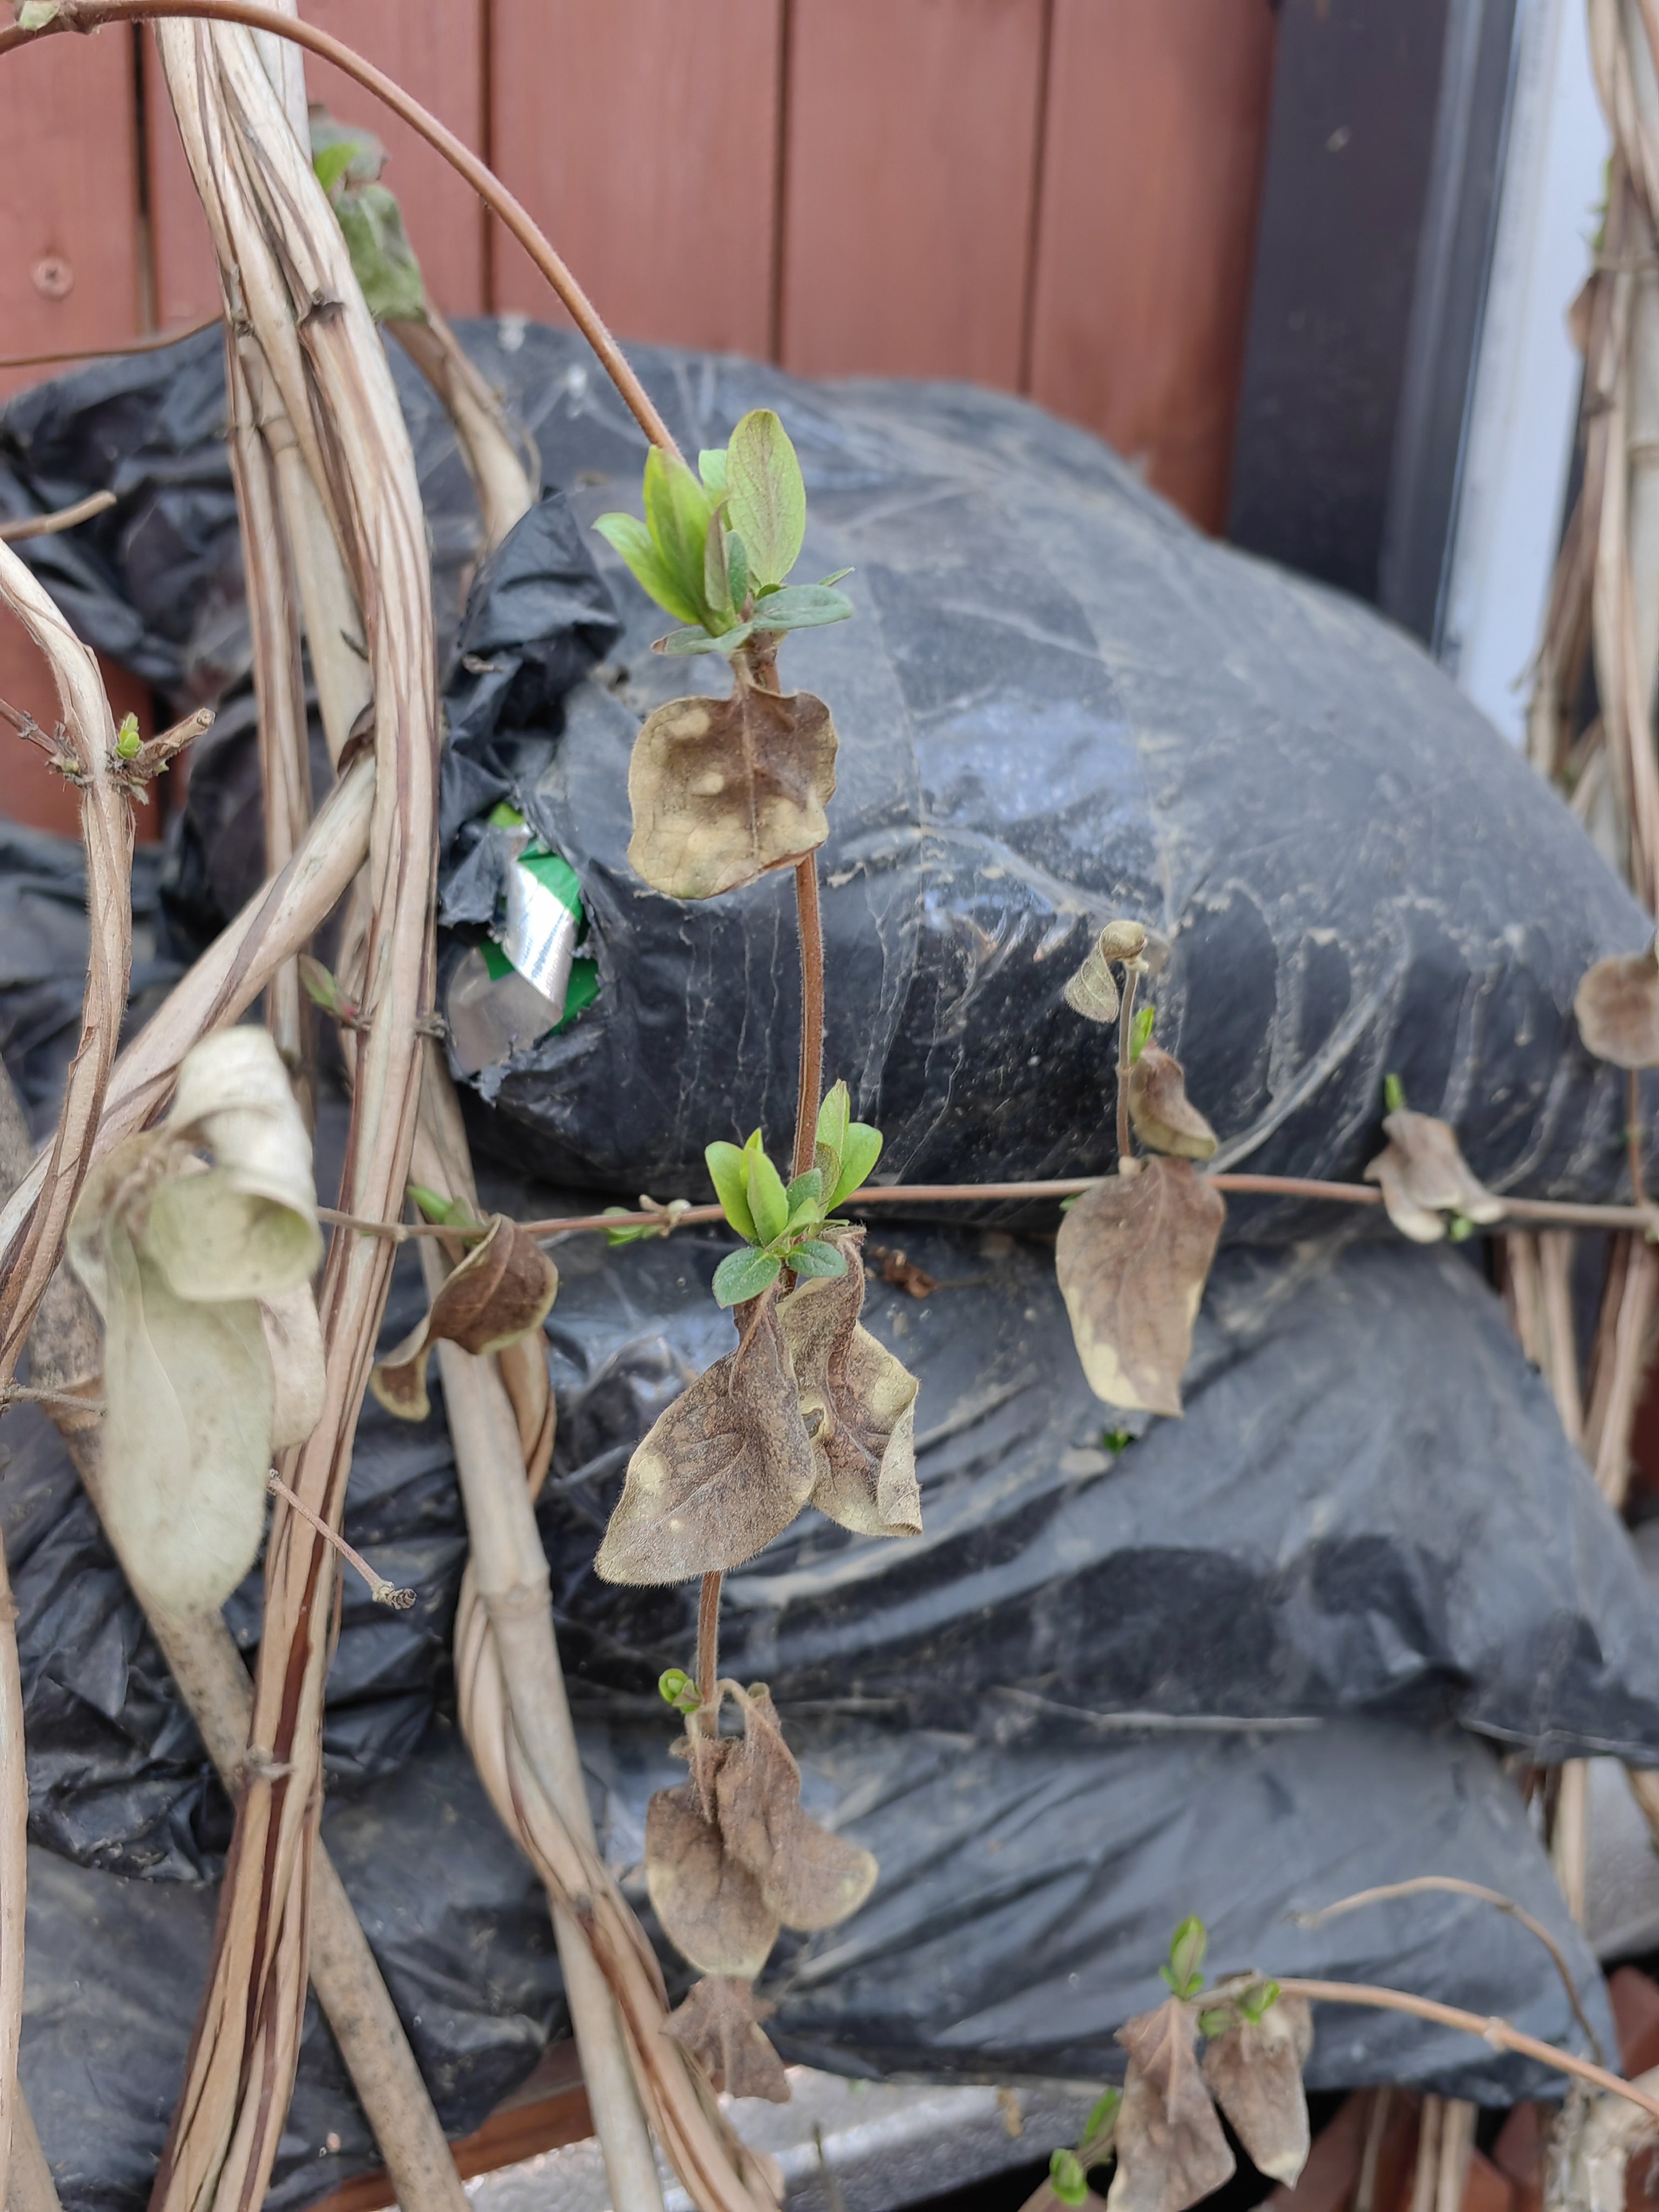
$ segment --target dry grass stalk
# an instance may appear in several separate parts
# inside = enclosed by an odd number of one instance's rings
[[[114,1065],[89,1157],[94,1163],[123,1138],[148,1125],[167,1103],[180,1060],[200,1036],[232,1024],[257,1000],[276,968],[302,948],[343,896],[365,859],[376,794],[375,762],[364,756],[353,763],[325,801],[294,860],[276,880],[265,885],[191,968]],[[0,1212],[0,1271],[10,1273],[21,1236],[46,1178],[50,1157],[42,1154]]]
[[[59,1120],[49,1151],[40,1163],[19,1237],[9,1242],[0,1286],[0,1389],[10,1381],[42,1296],[59,1261],[67,1224],[92,1159],[92,1147],[115,1057],[131,973],[130,892],[132,827],[130,801],[111,773],[117,730],[94,659],[31,572],[9,547],[0,546],[0,600],[21,620],[52,668],[62,708],[64,752],[75,764],[87,866],[90,953],[79,1044],[70,1066]]]
[[[333,1864],[319,1843],[313,1867],[311,1978],[405,2212],[463,2212],[465,2200],[444,2136],[379,1968]],[[253,1698],[246,1665],[221,1617],[216,1613],[184,1620],[147,1607],[147,1617],[183,1698],[233,1798],[240,1790]],[[30,1370],[36,1382],[61,1390],[68,1401],[96,1390],[101,1359],[100,1332],[88,1297],[67,1268],[60,1268],[41,1306],[29,1343]],[[100,1421],[64,1403],[50,1410],[95,1508],[100,1505]],[[0,1068],[0,1183],[28,1160],[27,1129],[4,1071]],[[20,1133],[6,1146],[8,1117]]]
[[[634,2082],[664,2150],[702,2212],[771,2212],[775,2193],[769,2171],[742,2147],[679,2046],[660,2031],[668,2009],[660,1971],[640,1927],[598,1853],[553,1638],[546,1565],[532,1507],[545,1465],[525,1467],[520,1439],[532,1413],[514,1407],[493,1364],[440,1344],[445,1401],[465,1500],[471,1550],[456,1623],[456,1668],[464,1729],[491,1798],[549,1887],[567,1973],[590,1952],[622,2017]],[[420,1181],[443,1194],[476,1199],[458,1103],[435,1051],[429,1063],[416,1157]],[[422,1245],[435,1280],[445,1272],[435,1246]],[[582,2061],[592,2092],[588,2046]]]
[[[167,25],[157,33],[170,90],[228,282],[233,279],[315,481],[329,485],[364,618],[376,707],[377,775],[368,845],[374,897],[356,1092],[342,1193],[350,1210],[384,1219],[397,1213],[407,1175],[418,1082],[417,1024],[429,1009],[437,717],[427,555],[411,453],[385,361],[335,221],[246,33]],[[268,1551],[266,1609],[244,1791],[227,1872],[210,1979],[154,2198],[159,2212],[254,2203],[263,2195],[292,2087],[306,1984],[308,1892],[320,1790],[320,1717],[335,1568],[330,1548],[288,1511],[277,1510]],[[373,1239],[335,1238],[319,1299],[329,1356],[324,1416],[307,1443],[286,1457],[283,1475],[313,1512],[337,1527],[355,1426],[387,1285],[391,1254]]]
[[[230,455],[240,520],[246,601],[250,617],[264,805],[266,875],[275,878],[289,862],[304,839],[313,812],[307,713],[292,560],[283,519],[269,422],[256,397],[265,385],[263,361],[252,334],[239,345],[233,325],[228,322],[226,344],[227,392],[231,423]],[[287,1066],[297,1079],[308,1061],[309,1003],[301,986],[296,959],[278,967],[265,990],[266,1024]]]
[[[386,325],[442,401],[455,429],[461,454],[478,498],[485,551],[496,547],[535,502],[539,467],[533,451],[520,457],[520,442],[497,398],[465,351],[437,308],[428,301],[426,321],[393,320]]]
[[[76,767],[87,862],[90,951],[79,1045],[70,1065],[57,1128],[36,1177],[37,1188],[0,1281],[0,1389],[9,1383],[62,1254],[68,1220],[87,1172],[116,1050],[131,971],[131,805],[111,774],[117,732],[95,659],[10,547],[0,546],[0,597],[25,626],[52,669],[63,712],[64,750]],[[0,2202],[4,2202],[20,2100],[16,2069],[22,2014],[28,1799],[15,1615],[3,1553],[0,1547]]]

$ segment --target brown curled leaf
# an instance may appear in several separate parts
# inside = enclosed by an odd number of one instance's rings
[[[1146,932],[1142,923],[1116,919],[1102,929],[1082,964],[1064,985],[1063,994],[1066,1005],[1085,1019],[1109,1024],[1117,1018],[1120,998],[1111,964],[1139,957],[1146,945]]]
[[[1138,1173],[1110,1177],[1085,1192],[1062,1220],[1056,1247],[1056,1271],[1085,1376],[1097,1396],[1115,1406],[1180,1416],[1182,1376],[1190,1355],[1193,1327],[1226,1214],[1222,1196],[1184,1160],[1151,1158],[1138,1163]]]
[[[1607,957],[1594,964],[1583,977],[1575,995],[1574,1008],[1583,1042],[1594,1055],[1626,1070],[1659,1066],[1659,939],[1644,953]]]
[[[664,1931],[689,1962],[702,1973],[750,1981],[761,1972],[777,1937],[779,1922],[754,1875],[726,1846],[720,1826],[703,1816],[694,1781],[655,1793],[648,1805],[646,1828],[646,1874],[651,1903]]]
[[[1194,2051],[1195,2027],[1191,2008],[1173,1996],[1160,2008],[1126,2022],[1115,2039],[1130,2054],[1115,2133],[1116,2169],[1107,2199],[1109,2212],[1182,2212],[1224,2183],[1235,2170],[1235,2161],[1201,2077]]]
[[[1305,1999],[1280,1996],[1268,2007],[1259,2023],[1240,2017],[1236,2025],[1206,2045],[1202,2065],[1203,2079],[1258,2171],[1287,2185],[1293,2185],[1307,2162],[1310,2129],[1301,2070],[1312,2047],[1312,2013]]]
[[[788,1349],[815,1468],[811,1502],[841,1525],[862,1534],[913,1535],[921,1532],[921,1498],[915,1470],[914,1409],[919,1385],[895,1355],[860,1325],[865,1283],[862,1259],[864,1231],[842,1231],[831,1239],[848,1256],[842,1276],[807,1278],[778,1304],[779,1318]]]
[[[652,888],[679,899],[705,900],[752,883],[764,872],[792,866],[825,842],[828,833],[827,805],[836,788],[836,734],[827,705],[810,693],[775,695],[740,680],[728,700],[692,697],[672,701],[648,715],[635,740],[628,775],[633,822],[629,862]]]
[[[1444,1212],[1457,1212],[1477,1223],[1491,1223],[1504,1218],[1504,1205],[1480,1182],[1463,1159],[1453,1128],[1442,1120],[1401,1107],[1385,1116],[1382,1126],[1391,1142],[1364,1170],[1365,1179],[1381,1184],[1385,1207],[1397,1229],[1415,1242],[1435,1242],[1445,1235]]]
[[[1127,1085],[1128,1110],[1134,1130],[1146,1146],[1162,1154],[1198,1161],[1210,1160],[1218,1149],[1218,1138],[1208,1121],[1187,1098],[1182,1065],[1149,1038],[1129,1072]]]
[[[720,1830],[728,1852],[755,1876],[767,1905],[784,1925],[804,1932],[834,1926],[859,1909],[878,1879],[878,1863],[868,1851],[825,1829],[801,1808],[799,1769],[788,1750],[769,1692],[762,1685],[748,1693],[738,1692],[744,1717],[744,1739],[727,1750],[715,1784]]]
[[[696,1983],[681,2005],[667,2017],[665,2030],[702,2066],[715,2093],[788,2102],[791,2091],[782,2062],[759,2023],[774,2008],[757,2000],[748,1981],[731,1977],[708,1977]]]
[[[428,1352],[436,1341],[450,1340],[477,1355],[497,1352],[541,1327],[559,1288],[556,1267],[535,1241],[507,1216],[493,1216],[487,1236],[477,1243],[446,1279],[422,1323],[370,1372],[370,1386],[379,1402],[393,1413],[413,1421],[425,1419],[430,1410],[426,1378]]]
[[[667,1583],[740,1565],[790,1524],[811,1496],[817,1474],[779,1318],[775,1288],[738,1310],[742,1334],[738,1348],[719,1359],[664,1411],[635,1452],[595,1565],[603,1579],[633,1584]]]

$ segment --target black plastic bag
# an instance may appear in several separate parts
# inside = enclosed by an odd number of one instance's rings
[[[719,441],[749,405],[777,405],[802,453],[814,516],[802,574],[853,564],[857,621],[790,639],[785,676],[830,699],[841,733],[840,785],[823,866],[830,969],[830,1063],[888,1135],[884,1176],[956,1181],[1101,1171],[1112,1163],[1107,1037],[1064,1009],[1059,986],[1107,914],[1139,913],[1175,942],[1157,994],[1159,1040],[1188,1061],[1192,1094],[1223,1135],[1223,1160],[1293,1175],[1353,1176],[1376,1147],[1382,1076],[1400,1073],[1410,1104],[1454,1121],[1475,1171],[1499,1189],[1606,1199],[1622,1177],[1623,1082],[1583,1054],[1569,1008],[1577,981],[1595,957],[1643,942],[1644,918],[1561,805],[1415,646],[1364,609],[1207,542],[1144,489],[1099,442],[1017,401],[957,386],[819,386],[733,361],[640,348],[635,363],[687,452]],[[589,532],[626,622],[608,677],[576,686],[568,730],[515,735],[506,778],[536,828],[582,878],[599,1000],[562,1032],[479,1079],[497,1112],[475,1118],[482,1140],[564,1183],[672,1196],[703,1189],[702,1145],[761,1125],[779,1139],[793,1112],[798,991],[787,879],[693,908],[648,894],[627,868],[626,758],[641,714],[678,690],[725,687],[718,661],[665,662],[647,651],[667,622]],[[90,640],[191,698],[241,659],[216,641],[240,603],[213,332],[161,355],[85,369],[11,401],[0,416],[10,502],[46,507],[112,483],[121,503],[94,525],[84,574],[69,539],[26,546]],[[464,327],[471,353],[532,433],[580,520],[636,501],[643,438],[574,335],[511,320]],[[434,599],[446,662],[479,550],[476,503],[437,400],[392,348],[434,542]],[[1304,1203],[1255,1199],[1234,1208],[1233,1235],[1295,1237],[1316,1219]],[[473,724],[465,752],[491,748],[478,811],[499,796],[500,740]]]
[[[811,510],[802,575],[851,566],[856,620],[789,638],[783,676],[830,702],[842,739],[830,840],[821,856],[829,984],[828,1066],[888,1137],[882,1178],[960,1181],[1098,1172],[1113,1164],[1108,1036],[1064,1008],[1060,987],[1103,918],[1136,913],[1174,942],[1155,992],[1160,1041],[1187,1061],[1190,1092],[1222,1135],[1221,1162],[1298,1176],[1353,1177],[1377,1148],[1383,1075],[1400,1073],[1410,1104],[1454,1121],[1475,1170],[1498,1188],[1610,1197],[1620,1177],[1621,1081],[1583,1053],[1569,1008],[1583,970],[1605,951],[1643,943],[1647,922],[1564,807],[1413,644],[1361,607],[1206,541],[1139,486],[1102,444],[1016,400],[956,386],[817,386],[738,362],[641,348],[633,357],[685,451],[720,442],[748,406],[776,406],[800,450]],[[798,994],[788,876],[700,905],[649,893],[627,867],[626,762],[641,714],[679,691],[726,688],[719,660],[666,661],[647,648],[670,623],[600,546],[627,629],[611,658],[629,673],[576,688],[564,737],[521,757],[519,803],[583,880],[602,988],[575,1024],[478,1079],[496,1114],[476,1119],[478,1138],[561,1182],[674,1197],[703,1190],[702,1145],[761,1126],[781,1145],[793,1118]],[[531,328],[508,353],[487,324],[467,332],[475,356],[538,441],[545,472],[585,517],[637,502],[642,436],[570,336]],[[1300,1235],[1315,1218],[1305,1205],[1255,1200],[1235,1208],[1232,1234]]]

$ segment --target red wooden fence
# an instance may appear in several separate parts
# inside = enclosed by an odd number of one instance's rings
[[[490,161],[553,238],[620,335],[750,353],[806,373],[961,377],[1024,392],[1108,437],[1204,527],[1219,528],[1224,508],[1273,58],[1270,0],[301,0],[303,12],[383,66]],[[0,114],[12,181],[0,210],[0,355],[75,349],[199,322],[218,305],[207,240],[147,33],[118,26],[90,38],[51,38],[0,64]],[[311,96],[380,134],[433,295],[448,313],[558,313],[538,275],[439,158],[334,71],[307,64]],[[27,819],[69,820],[61,802],[46,808],[34,756],[0,752],[0,810]],[[0,627],[0,693],[40,712],[48,708],[19,634]],[[50,370],[0,369],[1,395]]]

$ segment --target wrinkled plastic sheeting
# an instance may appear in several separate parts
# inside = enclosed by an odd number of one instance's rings
[[[830,702],[841,738],[830,842],[821,855],[829,998],[826,1066],[887,1135],[881,1177],[922,1182],[1101,1173],[1114,1164],[1109,1034],[1070,1014],[1060,988],[1104,918],[1137,914],[1174,942],[1154,991],[1159,1040],[1187,1062],[1189,1091],[1222,1135],[1220,1163],[1297,1176],[1352,1178],[1376,1149],[1383,1075],[1398,1073],[1411,1105],[1451,1119],[1476,1171],[1497,1188],[1610,1198],[1620,1182],[1622,1080],[1584,1054],[1570,1012],[1574,987],[1594,958],[1644,943],[1650,925],[1566,810],[1416,646],[1365,609],[1209,541],[1144,490],[1100,442],[1015,399],[957,386],[811,383],[735,361],[639,348],[633,359],[684,451],[720,443],[747,407],[776,406],[799,448],[811,506],[801,575],[848,567],[857,619],[787,639],[783,678]],[[726,688],[719,660],[665,661],[647,644],[668,625],[606,546],[594,543],[627,627],[612,656],[627,681],[586,679],[567,702],[567,733],[522,757],[519,802],[583,880],[601,978],[597,1006],[488,1080],[498,1116],[479,1135],[561,1182],[675,1196],[704,1189],[703,1144],[763,1127],[776,1149],[793,1121],[799,994],[789,874],[705,904],[649,893],[626,865],[628,755],[641,714],[678,692]],[[643,438],[574,337],[532,327],[510,353],[486,324],[467,338],[583,517],[637,503]],[[1300,1234],[1307,1206],[1254,1200],[1234,1209],[1233,1233]]]
[[[440,1727],[403,1774],[325,1803],[322,1834],[371,1942],[441,2119],[452,2136],[470,2132],[530,2072],[550,2039],[570,2033],[544,1895],[529,1867],[499,1825],[456,1731]],[[75,1866],[44,1849],[30,1850],[21,2079],[66,2212],[137,2212],[148,2201],[209,1967],[217,1900],[216,1886],[136,1881]],[[295,2098],[283,2135],[267,2206],[287,2212],[381,2162],[314,1996],[308,1997]]]
[[[844,2074],[1000,2081],[1121,2076],[1115,2028],[1165,1995],[1156,1972],[1176,1923],[1195,1910],[1207,1921],[1214,1972],[1246,1968],[1401,1986],[1582,2051],[1564,1990],[1531,1934],[1470,1899],[1431,1893],[1304,1930],[1289,1917],[1362,1887],[1426,1872],[1496,1887],[1540,1919],[1558,1942],[1605,2049],[1617,2047],[1604,1990],[1517,1796],[1490,1754],[1452,1729],[1433,1736],[1364,1722],[1245,1736],[1208,1730],[1114,1741],[1050,1728],[1000,1742],[964,1732],[896,1730],[868,1719],[787,1717],[808,1810],[876,1852],[883,1872],[870,1902],[843,1927],[809,1939],[786,1937],[761,1987],[779,2008],[768,2027],[786,2057]],[[496,1823],[460,1744],[446,1729],[403,1774],[327,1803],[323,1833],[368,1934],[447,2127],[461,2133],[527,2074],[551,2035],[568,2033],[545,1909],[528,1869]],[[136,2212],[147,2197],[208,1966],[216,1900],[212,1887],[148,1883],[77,1869],[38,1849],[31,1853],[21,2077],[67,2212]],[[1399,2081],[1496,2104],[1560,2093],[1560,2077],[1465,2034],[1384,2012],[1321,2007],[1310,2087]],[[378,2161],[313,1998],[270,2204],[289,2212]],[[605,1854],[643,1911],[643,1821],[650,1792],[681,1779],[666,1715],[649,1726],[581,1730],[581,1749]],[[692,1977],[671,1953],[664,1961],[675,1999]]]
[[[1091,1396],[1079,1367],[1047,1249],[1000,1235],[906,1230],[904,1252],[945,1286],[921,1300],[872,1280],[866,1322],[921,1380],[915,1420],[925,1533],[912,1540],[854,1536],[811,1511],[725,1583],[722,1670],[769,1682],[781,1703],[868,1700],[921,1726],[953,1725],[977,1698],[1014,1711],[1279,1718],[1365,1711],[1458,1720],[1546,1761],[1599,1750],[1659,1764],[1659,1607],[1625,1531],[1564,1437],[1544,1384],[1519,1352],[1499,1302],[1456,1252],[1360,1243],[1285,1254],[1223,1252],[1198,1321],[1182,1420],[1127,1417],[1143,1433],[1115,1453],[1103,1441],[1121,1418]],[[541,1510],[573,1698],[653,1699],[656,1674],[695,1649],[696,1586],[635,1589],[598,1582],[591,1561],[629,1455],[656,1413],[733,1340],[707,1288],[724,1244],[684,1231],[608,1255],[578,1239],[558,1248],[562,1291],[547,1323],[561,1419],[551,1483]]]
[[[1249,1733],[1149,1729],[1127,1737],[1052,1723],[985,1733],[890,1729],[867,1718],[791,1717],[806,1809],[876,1854],[882,1873],[869,1902],[841,1927],[807,1939],[786,1936],[758,1987],[779,2008],[766,2026],[786,2057],[839,2073],[918,2073],[939,2078],[1122,2078],[1115,2027],[1168,1996],[1157,1972],[1176,1924],[1191,1912],[1206,1923],[1212,1975],[1246,1970],[1392,1985],[1510,2022],[1571,2051],[1585,2049],[1560,1982],[1533,1936],[1490,1905],[1441,1893],[1360,1910],[1313,1929],[1292,1918],[1362,1889],[1424,1873],[1455,1876],[1495,1887],[1539,1918],[1559,1943],[1605,2051],[1616,2051],[1603,1987],[1515,1788],[1491,1753],[1451,1728],[1431,1734],[1371,1721]],[[1375,2010],[1320,2006],[1309,2085],[1317,2088],[1398,2081],[1495,2104],[1561,2093],[1561,2078],[1456,2031]],[[612,1732],[600,1829],[611,1864],[639,1861],[648,1793],[684,1778],[657,1729]]]
[[[58,836],[0,818],[0,1048],[38,1138],[58,1109],[68,1065],[78,1043],[89,950],[84,851],[78,839]],[[124,1043],[182,972],[160,903],[162,854],[155,847],[137,847],[133,851],[131,879],[132,963],[128,1008],[121,1032]]]
[[[720,441],[748,406],[776,405],[799,446],[811,497],[804,576],[850,565],[857,620],[789,638],[784,677],[830,701],[842,738],[831,839],[821,858],[830,988],[828,1064],[888,1135],[884,1176],[957,1181],[1102,1172],[1113,1164],[1109,1037],[1064,1008],[1060,988],[1100,920],[1130,911],[1175,940],[1157,992],[1159,1040],[1187,1060],[1191,1093],[1223,1136],[1222,1163],[1299,1176],[1352,1177],[1377,1147],[1382,1076],[1400,1073],[1409,1103],[1455,1121],[1475,1171],[1499,1190],[1604,1200],[1622,1177],[1623,1082],[1584,1054],[1570,1013],[1573,988],[1594,958],[1645,941],[1643,915],[1562,805],[1415,645],[1364,608],[1212,543],[1145,489],[1100,442],[1018,400],[953,386],[817,385],[733,360],[639,348],[635,365],[685,451]],[[609,665],[536,726],[494,732],[453,694],[490,790],[499,778],[583,880],[602,990],[573,1027],[479,1079],[498,1105],[477,1133],[561,1182],[668,1197],[703,1189],[702,1146],[761,1125],[777,1143],[793,1117],[798,993],[788,876],[697,906],[649,894],[627,867],[626,761],[641,716],[678,690],[726,688],[718,660],[665,661],[647,649],[667,622],[592,533],[586,535],[626,622]],[[76,533],[23,546],[86,637],[191,703],[245,678],[249,659],[227,459],[218,332],[156,355],[96,364],[12,399],[0,418],[0,504],[30,511],[113,487],[118,505]],[[510,319],[463,326],[468,350],[532,434],[580,521],[637,501],[644,438],[576,337]],[[477,509],[443,410],[395,344],[389,349],[431,528],[440,654],[447,666],[480,549]],[[1316,1221],[1305,1202],[1255,1199],[1234,1207],[1232,1235],[1293,1237]],[[200,798],[248,751],[204,753]]]

